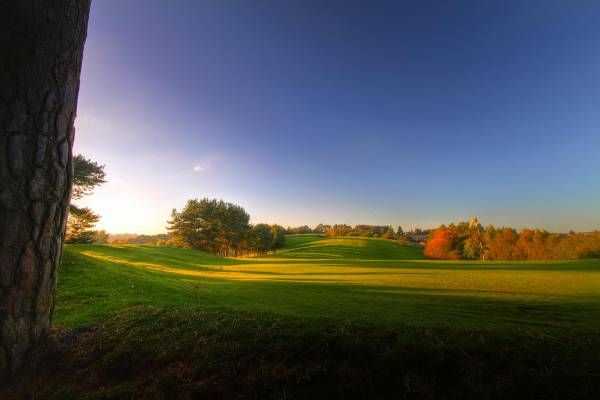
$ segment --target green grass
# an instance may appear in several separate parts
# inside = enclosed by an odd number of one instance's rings
[[[423,259],[421,248],[414,246],[401,246],[393,241],[381,239],[354,237],[342,238],[328,238],[318,235],[306,234],[308,235],[288,235],[286,238],[286,244],[285,249],[280,250],[277,255],[287,259],[294,259],[298,258],[316,260],[327,259],[341,259],[347,262],[354,260],[366,260],[370,259],[379,260],[418,259]]]
[[[53,347],[29,387],[38,399],[151,399],[184,398],[315,399],[404,398],[434,399],[527,398],[600,398],[600,261],[481,263],[424,260],[418,247],[401,246],[392,241],[362,238],[326,238],[315,235],[292,235],[282,251],[260,258],[222,258],[192,250],[142,246],[67,245],[60,271],[54,322],[57,328]]]
[[[324,238],[314,235],[292,235],[285,249],[267,257],[230,259],[216,257],[199,251],[145,246],[66,246],[60,277],[55,319],[57,324],[72,327],[92,324],[133,306],[184,307],[215,311],[268,313],[320,323],[324,319],[390,327],[407,325],[430,327],[448,326],[472,329],[515,330],[545,334],[560,330],[590,331],[600,328],[600,262],[596,260],[557,262],[482,263],[478,262],[446,262],[423,260],[419,248],[399,245],[393,241],[359,238]]]

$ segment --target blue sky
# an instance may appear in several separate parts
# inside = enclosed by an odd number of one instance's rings
[[[600,3],[553,1],[458,2],[248,1],[127,1],[103,0],[93,2],[82,74],[75,151],[106,164],[109,182],[80,204],[92,207],[103,216],[100,227],[112,232],[162,233],[172,208],[181,208],[189,198],[216,197],[245,206],[253,221],[290,225],[326,223],[365,223],[428,227],[478,214],[482,222],[520,227],[535,226],[557,231],[600,229]]]

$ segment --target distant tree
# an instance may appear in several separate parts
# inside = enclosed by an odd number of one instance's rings
[[[327,236],[348,236],[353,230],[354,229],[350,226],[345,224],[336,224],[332,226],[331,226],[329,230],[326,233]]]
[[[313,233],[325,234],[331,227],[328,225],[327,225],[320,223],[313,229]]]
[[[386,239],[395,239],[396,237],[396,235],[392,227],[390,226],[388,226],[386,230],[383,233],[381,237],[385,238]]]
[[[484,233],[483,228],[479,222],[476,217],[469,222],[466,234],[466,239],[464,240],[463,251],[462,251],[464,258],[471,259],[479,259],[484,257],[485,251]]]
[[[572,231],[567,234],[553,233],[538,229],[524,229],[520,231],[507,227],[499,228],[490,225],[484,229],[475,217],[468,222],[461,222],[440,227],[431,234],[425,246],[425,255],[431,258],[453,259],[459,257],[469,259],[498,260],[533,260],[595,258],[600,257],[600,232],[577,233]]]
[[[358,224],[353,227],[347,227],[344,225],[336,225],[336,232],[342,233],[335,236],[357,236],[368,237],[379,236],[373,226],[369,225],[362,224]]]
[[[460,259],[460,253],[455,248],[456,234],[451,227],[442,226],[432,232],[429,239],[426,243],[424,253],[427,257],[437,259]]]
[[[464,258],[469,259],[479,259],[484,257],[484,244],[482,239],[482,235],[478,235],[476,236],[471,236],[467,238],[464,242],[463,250],[463,254]]]
[[[305,225],[304,226],[294,227],[288,227],[285,231],[289,234],[308,234],[313,233],[312,229],[309,226]]]
[[[266,224],[257,224],[251,228],[249,234],[248,243],[250,248],[257,253],[262,254],[268,251],[272,248],[273,240],[273,232],[270,226]]]
[[[219,200],[205,198],[201,200],[189,200],[184,208],[179,212],[174,209],[171,214],[167,229],[172,237],[173,242],[181,243],[193,248],[201,249],[206,251],[225,256],[238,255],[244,250],[244,241],[250,228],[249,223],[249,215],[241,206]]]
[[[88,208],[81,208],[71,205],[70,209],[69,220],[65,237],[65,242],[70,243],[93,243],[95,239],[95,232],[93,228],[100,218],[98,215]]]
[[[397,237],[400,237],[404,235],[404,232],[402,226],[399,225],[397,229],[397,233],[396,231]]]
[[[271,227],[272,235],[273,239],[272,237],[271,249],[275,249],[283,247],[285,243],[285,228],[279,225],[272,225]]]
[[[175,235],[171,234],[169,234],[167,239],[162,240],[162,238],[157,244],[163,245],[167,247],[184,248],[191,248],[191,246],[184,240],[182,236]]]
[[[342,224],[336,224],[332,226],[319,224],[315,229],[315,232],[323,232],[328,236],[345,236],[368,237],[373,237],[391,239],[396,239],[397,236],[392,226],[388,225],[374,225],[360,224],[353,226]]]
[[[186,247],[184,246],[175,246],[171,243],[168,243],[169,235],[165,234],[145,235],[147,234],[113,234],[109,235],[108,240],[109,243],[118,244],[132,244],[155,245],[160,245],[174,247]]]
[[[94,237],[93,242],[96,243],[101,244],[105,244],[109,242],[109,234],[104,230],[96,230],[98,231],[94,231]]]
[[[492,227],[487,228],[485,233],[486,249],[484,256],[486,259],[493,260],[505,260],[518,259],[520,258],[515,251],[515,245],[518,239],[518,235],[515,229],[505,228],[496,229]]]

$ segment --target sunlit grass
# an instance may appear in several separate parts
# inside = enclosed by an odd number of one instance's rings
[[[470,293],[477,296],[490,295],[501,295],[511,296],[522,295],[543,297],[582,296],[592,296],[600,294],[600,274],[593,270],[585,272],[574,273],[567,271],[529,271],[522,267],[520,271],[494,269],[487,271],[460,268],[459,264],[452,269],[417,268],[404,265],[394,268],[384,268],[355,266],[350,263],[343,265],[338,264],[330,265],[325,262],[315,263],[252,263],[228,265],[200,264],[189,263],[188,268],[174,267],[167,263],[161,264],[144,261],[135,261],[102,254],[111,248],[101,248],[94,251],[81,251],[82,255],[102,261],[159,272],[191,277],[236,280],[259,281],[286,281],[300,283],[330,283],[384,286],[429,290],[444,290],[447,294],[458,290],[461,294]]]
[[[282,256],[288,259],[302,258],[303,259],[343,259],[347,260],[354,259],[384,259],[388,260],[399,259],[418,259],[423,258],[421,250],[413,246],[401,246],[396,242],[391,240],[353,237],[339,238],[328,238],[317,235],[289,235],[287,238],[286,248],[277,252],[277,256]]]
[[[390,241],[359,238],[328,239],[307,235],[290,239],[285,250],[262,258],[227,259],[192,250],[142,246],[67,246],[61,273],[57,303],[56,322],[71,326],[93,323],[133,306],[144,305],[163,308],[182,307],[198,309],[266,313],[315,321],[322,319],[339,320],[378,325],[453,326],[483,329],[515,329],[545,332],[557,329],[591,330],[600,328],[600,262],[595,260],[544,263],[536,262],[498,263],[429,261],[421,259],[418,248],[406,248]],[[313,255],[317,248],[328,257]],[[405,258],[416,251],[418,259]]]

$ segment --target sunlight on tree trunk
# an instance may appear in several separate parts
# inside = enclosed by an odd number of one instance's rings
[[[72,179],[72,150],[79,80],[90,5],[90,0],[8,0],[0,4],[0,24],[4,29],[0,42],[0,56],[2,60],[0,75],[0,333],[0,379],[4,380],[23,366],[34,352],[35,347],[48,333],[53,309],[57,267],[61,254]]]

